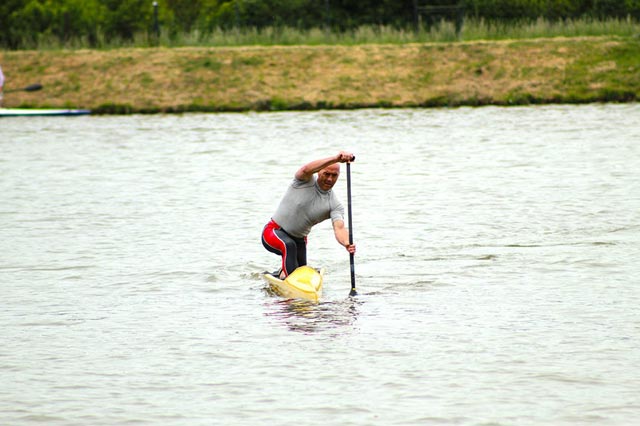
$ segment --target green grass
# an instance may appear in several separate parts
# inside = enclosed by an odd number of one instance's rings
[[[249,57],[245,57],[235,58],[232,64],[233,67],[248,66],[258,66],[263,64],[265,60],[263,57],[257,56],[251,56]]]
[[[21,48],[27,50],[47,50],[96,48],[101,49],[114,49],[126,47],[146,47],[153,46],[176,47],[199,47],[295,45],[333,45],[390,44],[463,41],[595,36],[640,37],[640,23],[630,18],[622,19],[612,18],[604,20],[585,19],[554,21],[540,19],[532,22],[498,23],[475,19],[466,19],[460,33],[456,34],[453,23],[443,21],[429,28],[422,28],[417,31],[386,26],[363,26],[351,31],[341,32],[333,32],[318,28],[304,30],[289,28],[268,27],[263,29],[249,28],[224,30],[219,28],[205,34],[199,30],[170,36],[166,31],[162,31],[158,40],[145,33],[136,34],[132,40],[113,39],[108,41],[102,33],[97,36],[97,45],[92,46],[85,37],[62,41],[51,35],[40,35],[22,39]]]

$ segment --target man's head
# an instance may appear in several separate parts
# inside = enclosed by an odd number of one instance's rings
[[[336,163],[326,167],[318,172],[317,182],[320,189],[324,191],[330,190],[335,184],[340,174],[340,164]]]

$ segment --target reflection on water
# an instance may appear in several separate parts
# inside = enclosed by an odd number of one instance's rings
[[[304,333],[322,332],[337,329],[338,333],[342,327],[353,327],[358,315],[359,306],[364,303],[361,299],[354,297],[348,297],[344,300],[334,301],[322,301],[318,303],[299,299],[282,299],[268,287],[264,289],[272,298],[266,306],[265,316],[277,320],[277,323],[284,324],[289,330]]]

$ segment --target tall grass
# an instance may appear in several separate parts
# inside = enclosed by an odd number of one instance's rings
[[[524,22],[507,24],[503,23],[494,23],[481,20],[465,20],[462,31],[462,39],[468,41],[485,39],[490,40],[561,37],[600,36],[640,37],[640,22],[629,17],[625,19],[611,18],[604,20],[583,19],[558,21],[551,21],[541,18],[533,22]]]
[[[317,28],[306,30],[270,27],[264,29],[248,28],[240,30],[225,30],[217,29],[207,34],[180,34],[172,38],[162,37],[161,44],[171,47],[188,46],[236,46],[259,45],[316,45],[333,44],[346,45],[369,44],[389,44],[466,41],[592,36],[640,37],[640,23],[630,18],[624,19],[611,18],[606,20],[581,19],[551,22],[542,18],[532,22],[494,23],[476,19],[466,19],[460,32],[456,33],[455,25],[451,22],[442,21],[430,27],[422,27],[418,30],[397,28],[386,26],[361,26],[354,30],[342,32],[335,32]]]
[[[62,49],[82,49],[87,48],[110,49],[126,47],[147,47],[151,46],[178,47],[198,46],[203,47],[244,46],[259,45],[263,46],[278,45],[328,45],[388,44],[492,40],[593,36],[640,37],[640,22],[629,17],[625,19],[610,18],[605,20],[582,19],[559,21],[549,21],[542,18],[531,22],[491,22],[478,19],[466,19],[459,33],[457,34],[453,23],[444,21],[430,27],[423,27],[417,30],[396,28],[385,26],[363,26],[351,31],[339,32],[329,31],[321,28],[301,29],[282,27],[227,29],[218,28],[208,32],[196,30],[186,33],[172,34],[162,30],[158,38],[146,33],[137,33],[133,40],[109,39],[103,34],[99,33],[93,44],[85,37],[62,41],[51,35],[33,37],[22,41],[22,48],[43,50]]]

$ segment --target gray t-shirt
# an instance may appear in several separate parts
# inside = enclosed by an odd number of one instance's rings
[[[306,237],[313,226],[329,218],[334,222],[338,220],[344,220],[344,209],[332,190],[324,191],[318,188],[316,175],[308,181],[294,179],[292,183],[287,190],[272,219],[289,234],[295,237]]]

